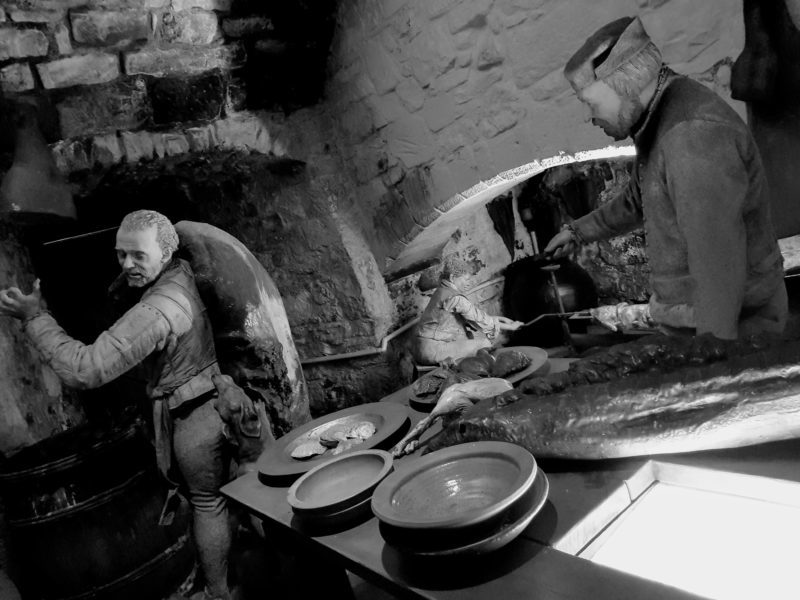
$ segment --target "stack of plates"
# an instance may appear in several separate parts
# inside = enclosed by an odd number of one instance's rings
[[[382,481],[372,494],[372,511],[381,522],[380,530],[386,542],[403,551],[420,556],[441,556],[484,553],[501,547],[511,541],[526,528],[545,503],[549,489],[546,477],[537,467],[534,457],[522,447],[504,442],[476,442],[452,447],[432,453],[407,465]]]
[[[380,450],[363,450],[342,455],[319,464],[297,480],[289,489],[287,499],[295,514],[306,524],[320,524],[331,525],[354,519],[369,513],[371,496],[376,487],[392,470],[393,460],[390,453]]]

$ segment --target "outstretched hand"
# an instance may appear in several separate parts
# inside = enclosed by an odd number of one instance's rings
[[[563,229],[552,238],[544,249],[543,253],[547,255],[552,255],[553,258],[558,259],[569,255],[575,252],[578,247],[578,242],[575,238],[575,234],[569,229]]]
[[[42,299],[39,279],[36,279],[33,286],[33,290],[30,294],[26,295],[17,287],[13,287],[0,290],[0,315],[14,317],[23,320],[34,316],[43,310]]]
[[[503,316],[496,316],[495,318],[501,331],[514,331],[520,328],[524,323],[520,321],[515,321]]]

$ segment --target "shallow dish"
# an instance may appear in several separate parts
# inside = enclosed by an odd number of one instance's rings
[[[393,459],[390,453],[380,450],[361,450],[333,458],[318,465],[299,478],[288,490],[287,500],[296,513],[313,513],[319,515],[330,514],[344,510],[369,498],[375,488],[392,470]]]
[[[418,556],[432,557],[437,556],[476,555],[496,550],[512,541],[526,529],[545,504],[549,491],[549,483],[544,473],[539,469],[532,486],[526,493],[504,512],[500,521],[488,531],[481,527],[467,530],[457,530],[454,534],[430,536],[419,530],[403,529],[380,523],[380,532],[386,542],[401,551]]]
[[[350,528],[371,518],[370,500],[367,496],[364,500],[339,511],[328,514],[306,513],[295,512],[292,518],[292,526],[310,535],[330,535]]]
[[[282,486],[291,484],[301,475],[334,456],[331,450],[307,459],[297,459],[290,456],[293,450],[329,427],[339,426],[347,422],[369,421],[375,425],[376,430],[374,434],[356,446],[343,452],[338,456],[373,448],[388,449],[402,437],[409,425],[408,408],[397,403],[377,402],[347,408],[316,419],[291,431],[280,438],[262,454],[257,463],[260,481],[268,485]]]
[[[489,519],[508,507],[528,491],[536,477],[537,468],[535,458],[521,446],[505,442],[488,441],[463,444],[439,450],[414,461],[385,479],[375,490],[372,497],[372,510],[380,521],[396,527],[415,529],[445,529],[466,527]]]

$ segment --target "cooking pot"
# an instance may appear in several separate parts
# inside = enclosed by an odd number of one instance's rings
[[[558,298],[559,295],[564,311],[571,312],[596,307],[598,303],[597,291],[594,282],[586,270],[567,258],[555,259],[542,255],[536,255],[513,262],[506,268],[503,300],[505,317],[525,322],[531,321],[541,314],[559,312],[561,308]],[[540,320],[513,333],[509,345],[530,345],[542,347],[560,346],[564,341],[564,335],[557,317]],[[570,329],[578,333],[585,333],[586,321],[570,322]],[[549,271],[541,267],[558,266],[554,272],[558,290],[556,295]]]

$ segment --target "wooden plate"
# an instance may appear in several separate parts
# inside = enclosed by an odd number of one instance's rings
[[[496,357],[505,352],[515,350],[524,354],[530,358],[531,362],[526,368],[510,375],[504,378],[513,385],[533,375],[546,375],[549,370],[549,364],[547,352],[541,348],[529,346],[516,346],[516,347],[497,348],[492,354]],[[424,396],[418,396],[414,394],[412,389],[409,385],[408,399],[409,405],[416,410],[423,412],[431,412],[439,398],[439,394],[432,394]]]
[[[490,530],[481,527],[457,531],[453,534],[424,535],[425,531],[415,530],[407,530],[380,523],[380,532],[386,542],[399,550],[416,556],[435,557],[466,555],[478,555],[498,549],[512,541],[523,532],[543,507],[547,499],[549,491],[549,483],[545,474],[539,468],[532,486],[528,491],[502,514],[498,523],[492,525]]]
[[[536,460],[524,447],[506,442],[487,441],[462,444],[434,452],[414,461],[383,480],[372,494],[372,510],[381,522],[404,529],[453,530],[470,526],[487,520],[505,510],[529,490],[537,473]]]
[[[390,453],[382,450],[370,449],[350,453],[346,452],[322,462],[297,479],[288,490],[287,497],[288,502],[296,513],[322,515],[340,512],[351,506],[361,503],[371,496],[373,489],[392,471],[393,459]]]
[[[347,408],[316,419],[293,430],[277,440],[273,446],[265,451],[257,462],[260,480],[267,485],[284,486],[290,485],[300,476],[333,456],[332,449],[308,459],[294,459],[290,453],[299,445],[309,440],[322,430],[348,422],[371,421],[375,426],[376,432],[369,438],[336,456],[343,456],[348,453],[375,448],[388,449],[401,438],[410,424],[407,407],[395,403],[377,402]]]
[[[496,358],[507,352],[513,351],[517,351],[529,357],[531,361],[528,367],[503,378],[514,384],[532,375],[547,365],[548,355],[544,349],[538,347],[528,346],[517,346],[515,347],[506,347],[497,349],[492,353]]]

